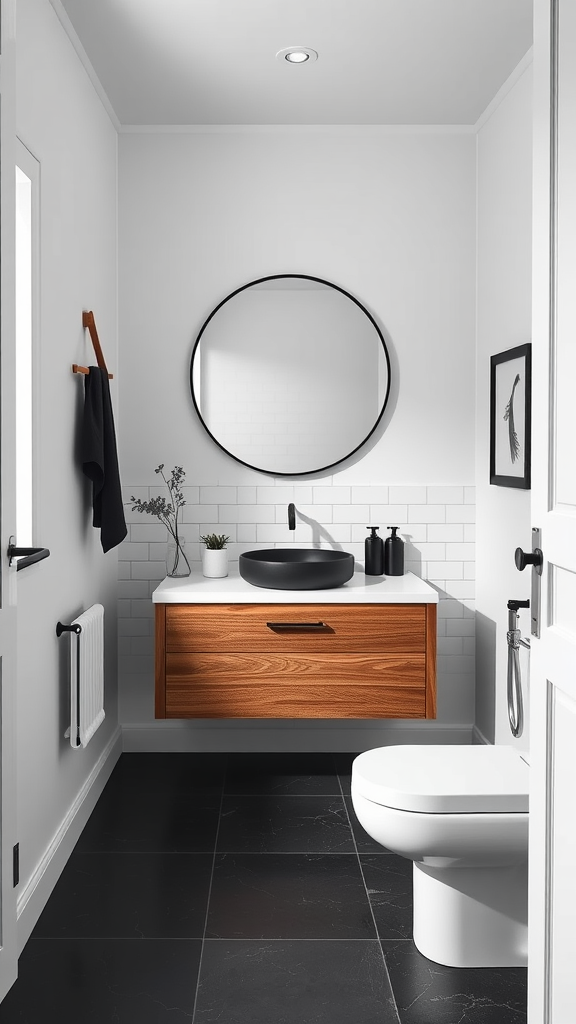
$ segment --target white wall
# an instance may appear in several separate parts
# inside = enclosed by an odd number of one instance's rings
[[[93,309],[109,369],[114,372],[113,397],[117,396],[117,289],[116,222],[117,136],[48,0],[20,0],[18,7],[17,46],[17,128],[19,136],[40,163],[40,338],[34,371],[37,388],[36,420],[37,454],[37,543],[50,547],[51,557],[18,573],[18,781],[18,834],[21,856],[20,910],[22,901],[33,895],[28,884],[117,727],[116,608],[117,550],[103,555],[97,530],[92,529],[88,487],[79,467],[78,424],[83,398],[83,378],[71,373],[71,364],[95,362],[92,347],[81,326],[82,309]],[[68,638],[56,639],[55,626],[59,619],[65,622],[96,601],[104,603],[106,614],[106,720],[85,751],[73,751],[64,736],[68,711]]]
[[[490,356],[531,340],[532,92],[532,68],[530,64],[478,133],[478,257],[476,405],[477,591],[477,677],[476,724],[485,737],[492,741],[528,747],[528,734],[514,741],[508,725],[506,702],[506,659],[507,601],[512,598],[527,599],[530,595],[530,572],[517,573],[513,557],[516,546],[531,550],[530,491],[496,486],[489,483],[489,394]],[[528,658],[521,652],[525,701],[527,697]],[[524,635],[529,635],[529,611],[522,611],[519,623]]]
[[[366,523],[398,524],[408,543],[408,566],[435,582],[443,598],[440,626],[438,722],[422,724],[464,740],[472,728],[474,700],[473,647],[474,549],[474,335],[475,243],[475,138],[470,133],[369,130],[348,134],[338,131],[124,134],[119,139],[120,291],[120,354],[122,374],[121,453],[127,497],[158,493],[154,467],[180,465],[186,470],[185,531],[197,569],[200,532],[230,533],[234,560],[242,548],[289,542],[285,506],[291,499],[311,522],[299,525],[296,542],[335,541],[362,559]],[[213,307],[236,288],[256,278],[277,273],[305,273],[331,281],[355,295],[374,316],[387,341],[392,361],[392,394],[382,424],[361,451],[334,473],[295,482],[258,473],[235,463],[215,446],[195,416],[189,389],[189,362],[195,336]],[[153,722],[152,625],[149,594],[163,574],[164,528],[131,512],[130,538],[120,551],[121,718],[127,744],[137,745],[136,732],[158,745],[181,742],[205,749],[217,742],[250,746],[260,741],[253,723],[232,723],[226,738],[222,723],[188,723],[185,739],[157,739],[165,723]],[[359,723],[330,723],[324,745],[346,743],[346,726],[359,730]],[[296,725],[277,722],[284,735],[274,743],[295,743]],[[366,723],[366,744],[377,742],[385,723]],[[363,741],[361,730],[348,740],[350,750]]]
[[[393,385],[389,409],[372,445],[336,476],[341,483],[393,481],[397,483],[472,483],[474,450],[473,384],[474,280],[474,137],[468,134],[398,133],[367,134],[349,137],[342,133],[124,134],[119,138],[120,292],[121,361],[129,381],[122,394],[122,460],[128,482],[153,483],[152,469],[161,461],[186,467],[190,483],[263,482],[262,476],[236,466],[214,446],[195,418],[189,391],[189,362],[194,337],[212,308],[239,285],[268,274],[297,272],[325,278],[350,291],[375,316],[391,350]]]

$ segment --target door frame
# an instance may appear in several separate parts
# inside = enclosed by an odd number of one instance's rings
[[[15,0],[1,0],[0,13],[0,459],[1,477],[0,500],[0,578],[1,597],[0,620],[1,694],[1,792],[0,885],[0,1001],[17,978],[17,906],[14,867],[14,851],[16,840],[16,569],[8,564],[7,551],[10,537],[15,533],[15,283],[15,102],[16,83],[15,62]]]
[[[572,69],[571,61],[561,57],[561,0],[534,0],[533,198],[533,344],[535,393],[533,402],[534,474],[532,497],[532,525],[542,529],[543,569],[541,588],[540,638],[533,642],[531,656],[531,683],[529,901],[528,1024],[555,1024],[555,999],[564,1000],[567,992],[556,984],[567,959],[572,963],[575,945],[571,938],[569,947],[557,940],[565,924],[565,910],[574,910],[574,891],[565,891],[566,863],[571,877],[574,846],[573,831],[569,842],[563,844],[557,827],[567,806],[566,783],[571,790],[572,771],[565,770],[572,753],[576,716],[574,677],[575,649],[573,632],[565,633],[555,620],[554,578],[558,569],[576,573],[574,501],[563,505],[556,500],[556,423],[560,400],[555,393],[556,363],[567,331],[564,310],[566,256],[558,263],[559,227],[564,206],[559,207],[558,189],[568,173],[559,164],[558,140],[560,59]],[[573,96],[576,80],[574,76],[562,86],[562,95]],[[569,165],[574,164],[574,135],[569,135],[572,151],[560,149],[561,160],[569,153]],[[576,45],[574,14],[567,37],[572,51]],[[575,314],[571,311],[569,320],[570,338]],[[569,202],[573,204],[574,190],[571,184]],[[560,923],[556,932],[555,917]]]

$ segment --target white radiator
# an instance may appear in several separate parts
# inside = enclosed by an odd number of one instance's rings
[[[73,631],[70,640],[70,671],[71,693],[70,742],[73,748],[85,747],[105,717],[104,706],[104,607],[100,604],[95,604],[75,619],[72,624]]]

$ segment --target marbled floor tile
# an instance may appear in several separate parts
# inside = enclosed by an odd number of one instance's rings
[[[329,796],[238,796],[224,796],[221,812],[217,846],[218,852],[285,853],[354,853],[355,849],[345,807],[341,797]]]
[[[127,795],[136,790],[150,793],[159,790],[169,793],[178,792],[185,795],[193,794],[207,794],[214,795],[222,790],[226,766],[226,754],[188,752],[147,752],[143,753],[123,753],[117,763],[107,786],[122,789]]]
[[[213,874],[206,935],[211,938],[286,939],[315,938],[375,938],[375,932],[372,916],[357,858],[353,855],[247,854],[217,854]]]
[[[408,859],[392,854],[386,856],[362,854],[360,861],[379,936],[382,939],[412,939],[412,919],[413,863]]]
[[[58,940],[30,939],[20,958],[18,979],[0,1006],[0,1024],[191,1024],[196,991],[201,945],[200,940],[128,940],[68,939]]]
[[[378,943],[348,941],[234,942],[222,941],[205,941],[194,1024],[356,1024],[397,1024],[398,1020],[386,971]]]
[[[266,794],[287,795],[291,794],[326,795],[340,795],[340,788],[335,768],[333,755],[320,753],[237,753],[228,755],[225,789],[226,794]]]
[[[217,833],[221,795],[186,793],[179,789],[163,792],[156,789],[149,790],[143,787],[130,793],[118,788],[106,788],[91,815],[79,839],[76,850],[88,851],[143,852],[213,852]]]
[[[358,852],[359,853],[367,853],[382,854],[391,853],[388,849],[382,846],[369,836],[360,823],[355,813],[351,796],[345,796],[345,802]]]
[[[351,791],[351,779],[352,763],[359,753],[352,753],[347,752],[343,753],[338,753],[334,754],[336,769],[342,789],[342,791],[345,795],[349,795]]]
[[[439,965],[422,956],[410,941],[394,942],[383,941],[382,945],[400,1018],[401,1024],[526,1024],[526,1011],[527,971],[522,968],[450,968]]]
[[[62,874],[33,932],[35,937],[192,938],[202,938],[205,919],[213,856],[208,854],[148,854],[80,853],[74,852]]]

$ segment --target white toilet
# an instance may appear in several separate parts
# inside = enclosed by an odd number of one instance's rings
[[[414,911],[413,936],[416,947],[428,958],[443,965],[459,967],[499,967],[526,966],[527,953],[528,764],[514,749],[504,746],[426,746],[406,745],[372,749],[359,755],[352,764],[352,806],[362,826],[373,839],[391,851],[414,861]]]

